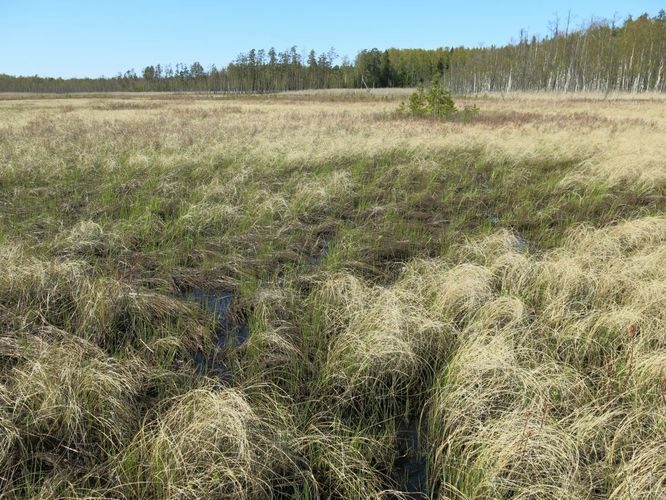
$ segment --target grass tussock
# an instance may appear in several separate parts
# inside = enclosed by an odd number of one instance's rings
[[[259,416],[242,393],[232,389],[216,392],[200,388],[166,403],[165,408],[154,421],[143,428],[122,458],[120,467],[127,476],[128,483],[136,485],[136,496],[175,497],[181,495],[192,497],[253,498],[270,495],[271,484],[278,481],[282,469],[286,472],[290,466],[288,457],[280,447],[280,441],[288,439],[278,435],[280,429],[275,429],[276,419]]]
[[[99,349],[84,341],[68,338],[60,342],[44,345],[35,350],[27,348],[21,363],[14,368],[10,387],[14,405],[13,413],[25,436],[55,442],[59,446],[68,446],[82,450],[100,448],[107,449],[120,446],[130,437],[127,431],[131,429],[136,416],[132,414],[133,402],[138,395],[144,375],[139,364],[119,361],[108,357]]]

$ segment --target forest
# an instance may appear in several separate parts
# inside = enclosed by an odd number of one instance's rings
[[[239,55],[225,67],[218,68],[214,65],[206,69],[198,62],[146,66],[142,71],[131,69],[114,77],[61,79],[35,76],[15,76],[0,74],[0,92],[43,92],[62,93],[75,92],[140,91],[259,93],[312,89],[348,88],[413,87],[437,74],[445,85],[457,93],[551,90],[565,92],[588,91],[606,92],[615,91],[664,91],[666,87],[666,11],[662,10],[654,16],[644,14],[634,19],[630,17],[620,24],[610,20],[595,20],[578,29],[572,29],[570,19],[550,21],[550,34],[544,37],[531,36],[522,30],[518,41],[502,46],[478,47],[443,47],[435,49],[365,49],[360,51],[352,62],[348,57],[340,57],[333,48],[318,54],[313,50],[306,54],[300,52],[297,45],[279,52],[275,49],[253,49]]]

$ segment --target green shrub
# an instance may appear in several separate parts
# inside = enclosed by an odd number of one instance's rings
[[[416,92],[412,93],[409,98],[407,103],[402,102],[398,109],[398,113],[416,117],[429,117],[451,119],[459,120],[466,123],[474,119],[478,114],[480,110],[476,105],[466,106],[461,111],[456,108],[450,91],[441,85],[439,75],[435,74],[427,91],[422,84],[418,85]]]
[[[399,110],[402,112],[406,112],[413,116],[450,117],[456,113],[456,109],[450,91],[442,86],[439,80],[439,76],[435,74],[427,91],[426,91],[423,85],[419,85],[416,91],[410,96],[406,110],[403,102]]]

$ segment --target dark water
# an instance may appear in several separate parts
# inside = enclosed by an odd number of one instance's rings
[[[325,241],[321,242],[318,248],[314,254],[310,256],[309,260],[310,264],[315,265],[319,265],[323,263],[328,255],[329,251],[330,245],[328,241],[324,240]]]
[[[429,498],[425,492],[427,487],[426,466],[426,457],[421,445],[423,441],[417,419],[403,425],[397,432],[397,447],[400,454],[394,465],[394,472],[395,478],[398,483],[403,494],[403,498],[415,500],[425,500]]]
[[[211,352],[205,353],[199,350],[194,357],[194,361],[197,372],[218,379],[227,385],[232,384],[232,374],[225,362],[226,353],[231,349],[240,347],[247,341],[249,334],[249,326],[247,320],[241,315],[233,314],[234,294],[230,291],[211,291],[195,290],[184,295],[187,300],[198,303],[203,309],[213,314],[216,320],[215,336],[215,345]]]

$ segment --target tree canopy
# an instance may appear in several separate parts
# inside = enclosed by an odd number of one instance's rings
[[[527,90],[586,91],[666,91],[666,10],[652,17],[645,14],[634,19],[630,17],[619,27],[612,21],[593,21],[582,29],[573,31],[554,20],[549,36],[538,38],[521,31],[518,42],[482,48],[446,47],[431,50],[391,48],[383,51],[376,48],[360,50],[353,62],[339,57],[334,48],[318,54],[313,49],[303,56],[295,45],[278,53],[276,48],[250,50],[240,54],[228,65],[219,69],[214,65],[207,69],[199,62],[147,66],[137,74],[134,68],[110,78],[49,78],[34,76],[13,76],[0,74],[0,91],[28,92],[172,91],[261,92],[332,88],[414,87],[438,74],[443,85],[457,93]]]

